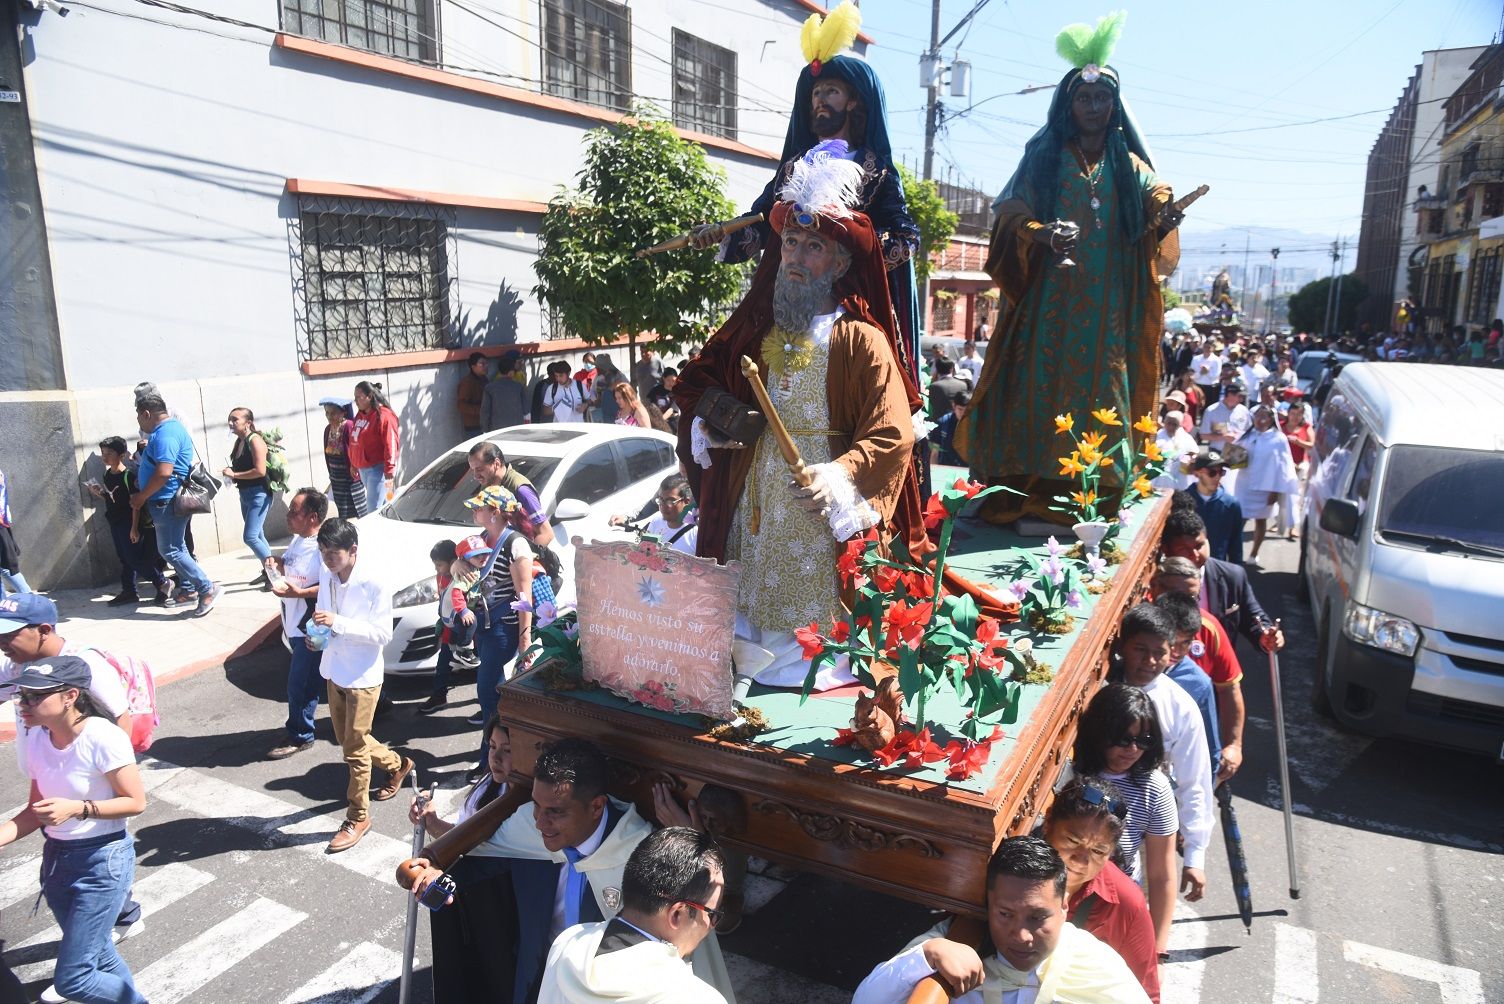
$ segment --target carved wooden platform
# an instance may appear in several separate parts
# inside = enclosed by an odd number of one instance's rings
[[[1142,523],[1114,580],[1056,669],[1056,677],[1026,723],[1016,727],[1012,752],[979,791],[828,760],[801,750],[718,741],[700,729],[643,715],[624,703],[610,705],[546,691],[534,674],[524,674],[504,686],[499,708],[511,734],[515,773],[529,777],[542,744],[563,736],[586,736],[613,757],[614,794],[634,801],[651,818],[651,784],[666,778],[682,796],[695,797],[715,833],[728,845],[796,868],[815,871],[932,907],[978,916],[983,914],[981,877],[992,850],[1003,837],[1028,831],[1043,808],[1072,743],[1078,717],[1106,673],[1108,654],[1124,610],[1141,597],[1149,577],[1169,500],[1161,498],[1133,510]]]

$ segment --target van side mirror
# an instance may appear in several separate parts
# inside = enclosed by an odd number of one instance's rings
[[[1351,539],[1357,536],[1361,515],[1356,503],[1346,499],[1328,499],[1322,509],[1319,526],[1324,530]]]
[[[554,509],[553,520],[561,522],[579,519],[589,515],[590,509],[588,505],[580,500],[572,498],[559,499]]]

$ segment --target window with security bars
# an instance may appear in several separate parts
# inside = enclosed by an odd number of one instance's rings
[[[673,33],[673,87],[672,112],[675,125],[730,139],[736,138],[737,71],[736,53],[674,28]]]
[[[543,82],[545,93],[624,112],[629,110],[632,96],[631,69],[630,12],[626,5],[605,0],[540,0],[543,26]]]
[[[407,352],[447,347],[452,319],[450,229],[443,218],[339,211],[309,211],[306,207],[299,215],[302,303],[306,359],[333,359]]]
[[[1485,325],[1493,318],[1501,286],[1501,252],[1496,250],[1477,255],[1471,268],[1470,297],[1466,320],[1474,324]]]
[[[283,0],[282,27],[284,31],[402,58],[432,63],[438,60],[433,0]]]

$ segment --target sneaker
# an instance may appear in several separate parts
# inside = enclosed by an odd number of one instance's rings
[[[466,669],[473,670],[479,667],[480,662],[473,646],[451,648],[451,653],[453,664]]]
[[[369,818],[358,822],[349,820],[344,821],[334,836],[326,847],[326,853],[331,854],[338,853],[354,846],[369,831],[371,824]]]
[[[117,944],[126,939],[141,933],[145,929],[144,920],[140,919],[126,926],[117,925],[111,929],[111,942]]]
[[[432,715],[443,709],[447,704],[447,696],[437,695],[432,695],[416,709],[418,714],[425,715]]]
[[[177,592],[174,598],[174,603],[168,605],[180,605],[194,603],[198,601],[199,595],[196,591],[186,588],[180,588]]]
[[[67,1004],[68,999],[61,996],[53,985],[49,985],[42,993],[38,999],[41,1004]]]
[[[193,613],[193,617],[202,617],[210,612],[222,594],[223,590],[222,586],[214,585],[208,592],[200,595],[197,606]]]
[[[176,601],[170,584],[164,584],[161,588],[156,591],[152,601],[154,605],[162,607],[176,607]]]
[[[466,719],[466,724],[475,727],[479,727],[483,725],[485,721],[485,716],[482,712],[478,711]]]
[[[122,592],[108,601],[106,606],[115,607],[133,605],[139,602],[139,596],[133,592]]]
[[[300,742],[294,741],[271,749],[267,754],[267,760],[278,760],[287,758],[309,748],[314,744],[314,740]]]
[[[1256,555],[1250,555],[1244,562],[1245,567],[1257,569],[1262,569],[1262,565],[1259,559]]]

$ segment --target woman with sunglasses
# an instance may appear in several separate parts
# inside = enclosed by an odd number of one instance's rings
[[[1128,816],[1127,804],[1118,788],[1103,778],[1089,777],[1074,779],[1056,795],[1044,820],[1043,837],[1063,859],[1067,870],[1067,915],[1071,922],[1114,949],[1131,970],[1151,1000],[1158,1004],[1160,997],[1155,931],[1144,894],[1113,860]]]
[[[86,1004],[146,1004],[111,940],[111,930],[132,885],[135,866],[134,843],[126,828],[126,819],[144,811],[145,795],[129,737],[98,710],[87,692],[92,674],[88,664],[75,656],[58,656],[28,664],[16,680],[19,721],[30,730],[24,740],[23,763],[31,782],[30,804],[10,820],[0,823],[0,847],[43,828],[46,840],[42,861],[42,891],[62,932],[55,965],[54,988],[61,998]]]
[[[1076,776],[1096,775],[1110,781],[1120,792],[1128,810],[1117,844],[1131,876],[1144,887],[1155,931],[1155,947],[1161,955],[1166,951],[1176,897],[1175,838],[1179,821],[1170,780],[1159,768],[1165,757],[1163,736],[1153,702],[1141,689],[1123,684],[1109,684],[1096,694],[1081,717],[1071,762]]]

